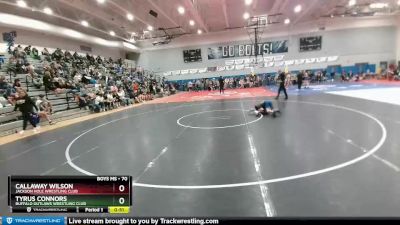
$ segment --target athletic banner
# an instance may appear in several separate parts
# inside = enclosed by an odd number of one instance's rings
[[[288,40],[284,40],[282,41],[277,41],[260,43],[256,45],[254,44],[232,45],[221,46],[217,47],[208,47],[208,59],[210,60],[215,59],[228,58],[241,57],[259,55],[264,55],[288,52]]]

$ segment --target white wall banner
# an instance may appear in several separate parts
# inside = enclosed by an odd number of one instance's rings
[[[338,56],[329,56],[327,59],[328,63],[329,62],[337,61],[338,60]]]
[[[274,61],[282,61],[284,57],[284,55],[280,55],[272,57],[274,58]]]
[[[235,64],[235,60],[226,60],[225,63],[225,65],[231,65]]]
[[[307,61],[306,62],[307,64],[314,63],[316,62],[316,58],[309,58],[305,60]]]
[[[218,66],[217,69],[217,71],[223,71],[227,68],[224,66]]]
[[[273,56],[267,56],[269,57],[264,57],[264,62],[271,62],[275,59],[274,58]]]
[[[197,69],[190,69],[189,72],[190,74],[194,74],[198,73],[199,70]]]
[[[300,65],[305,63],[305,59],[299,59],[295,60],[295,65]]]
[[[286,66],[291,65],[295,64],[294,63],[294,60],[286,60],[288,61],[284,61],[284,62]]]
[[[274,66],[274,62],[266,62],[264,65],[264,67],[273,67]]]
[[[168,76],[172,75],[172,72],[170,71],[165,72],[163,74],[164,76]]]
[[[201,68],[197,70],[199,71],[197,72],[201,73],[205,73],[207,70],[207,68]]]
[[[230,71],[235,69],[235,66],[233,65],[231,66],[225,66],[226,70]]]
[[[238,59],[234,61],[236,62],[235,63],[236,65],[240,65],[244,63],[244,59]]]
[[[321,58],[317,58],[316,61],[319,63],[326,62],[327,61],[327,57],[319,57]]]
[[[182,72],[179,70],[175,70],[177,71],[172,71],[172,74],[174,75],[178,75]]]
[[[243,65],[236,65],[235,69],[238,70],[243,70],[245,66]]]

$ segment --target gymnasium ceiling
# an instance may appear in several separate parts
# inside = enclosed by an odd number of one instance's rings
[[[284,20],[289,19],[291,25],[306,22],[322,20],[333,20],[345,17],[358,18],[368,16],[392,16],[398,14],[400,1],[396,0],[303,0],[182,0],[103,0],[102,4],[100,0],[23,0],[28,7],[18,7],[17,0],[0,0],[0,12],[12,14],[31,18],[80,31],[92,35],[111,40],[122,39],[126,41],[138,42],[156,37],[160,37],[165,35],[176,36],[186,34],[196,34],[200,29],[202,33],[208,33],[242,28],[248,23],[243,17],[246,12],[251,16],[262,15],[269,15],[268,22],[280,26],[285,26]],[[370,4],[375,2],[386,3],[388,7],[381,9],[371,9]],[[45,6],[52,9],[53,15],[42,13]],[[294,9],[297,5],[301,5],[301,11],[295,14]],[[80,24],[84,19],[90,25],[86,28]],[[178,11],[178,7],[183,7],[185,12],[181,15]],[[150,14],[150,9],[156,13],[156,17]],[[116,35],[111,37],[109,31],[114,31]],[[128,14],[133,16],[132,21],[127,18]],[[195,24],[191,26],[188,20],[193,20]],[[153,27],[154,31],[148,31],[149,25]],[[249,1],[249,5],[245,5],[245,1]]]

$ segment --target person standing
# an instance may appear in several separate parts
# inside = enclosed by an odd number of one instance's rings
[[[300,71],[297,75],[297,80],[298,90],[300,90],[302,86],[303,80],[303,75],[304,77],[303,72],[304,71]]]
[[[18,108],[21,113],[22,113],[23,125],[23,129],[18,133],[23,134],[26,129],[28,121],[29,121],[34,128],[33,130],[36,134],[38,131],[36,127],[37,125],[37,121],[35,120],[35,116],[38,116],[34,113],[33,109],[35,108],[37,112],[38,111],[38,107],[36,105],[28,95],[26,91],[22,89],[18,89],[17,94],[18,92],[18,97],[16,100],[14,111],[17,111]]]
[[[219,81],[219,86],[220,94],[223,93],[224,93],[224,80],[222,76],[220,76]]]
[[[278,99],[281,91],[283,91],[285,95],[285,100],[289,99],[288,98],[287,92],[286,91],[285,84],[286,76],[284,72],[278,71],[279,75],[278,80],[279,83],[280,81],[278,92],[278,96],[277,94],[276,99]]]

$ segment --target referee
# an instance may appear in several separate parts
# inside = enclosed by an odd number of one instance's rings
[[[219,82],[219,86],[220,94],[223,93],[224,93],[224,86],[225,82],[224,84],[224,78],[221,76],[220,75]]]
[[[286,77],[285,73],[279,70],[278,73],[279,73],[278,82],[280,82],[278,92],[278,96],[277,94],[276,99],[278,99],[281,91],[283,90],[283,91],[285,95],[285,100],[289,99],[288,98],[288,97],[285,86],[285,81]]]

